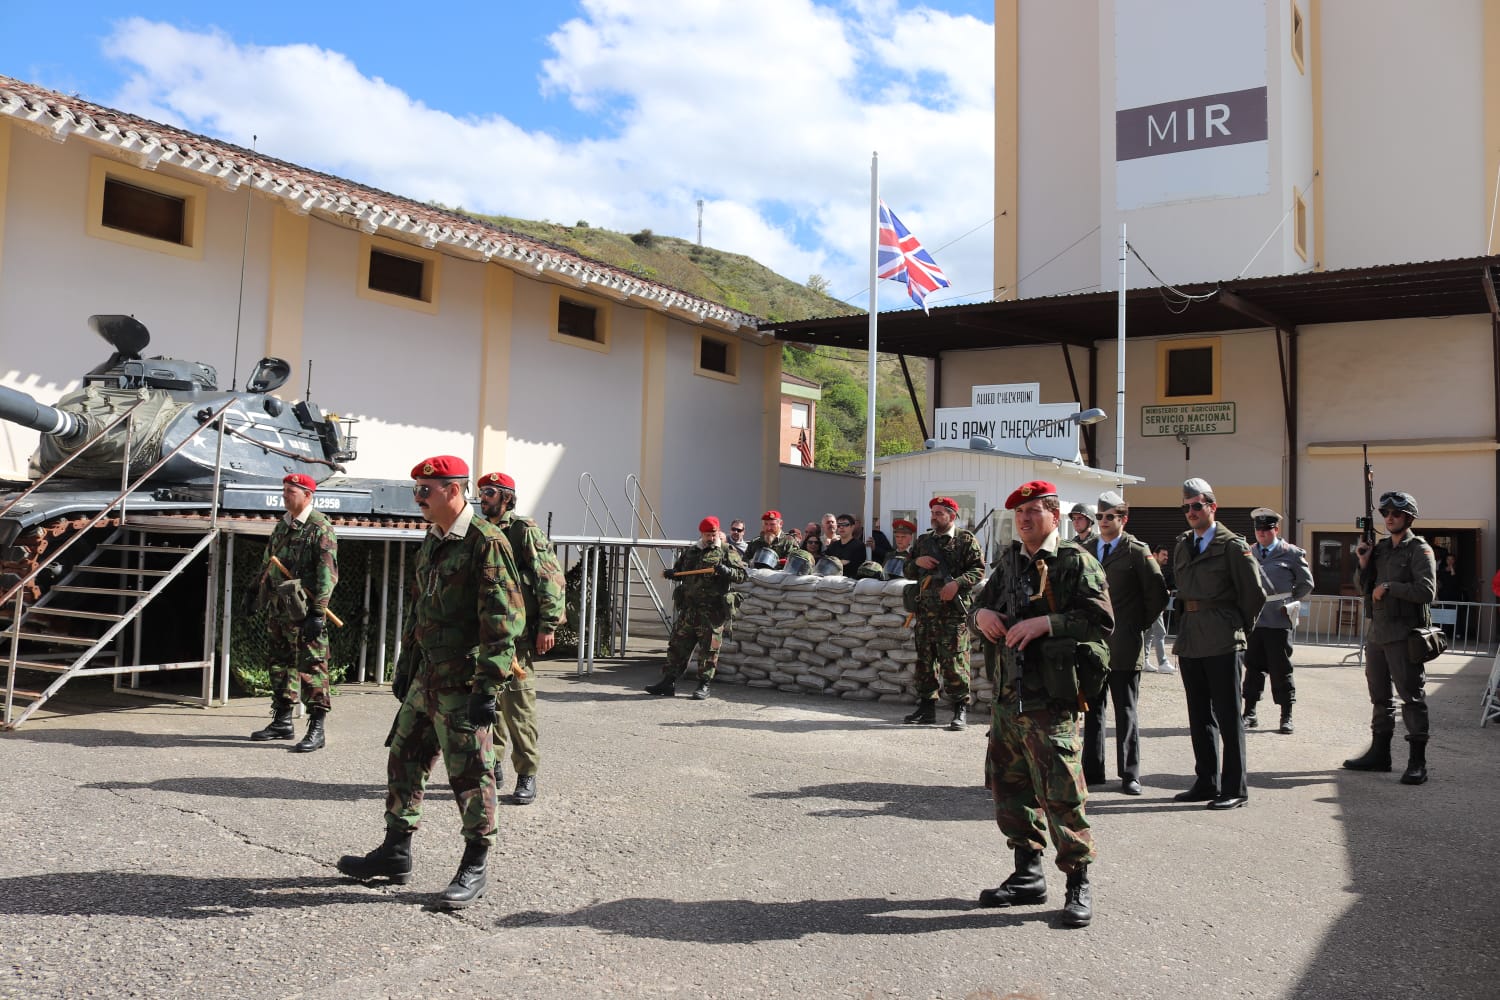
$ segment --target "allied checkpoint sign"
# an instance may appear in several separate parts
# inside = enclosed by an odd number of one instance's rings
[[[939,445],[965,447],[975,435],[991,439],[996,450],[1020,456],[1036,455],[1072,463],[1079,463],[1078,426],[1065,419],[1081,410],[1079,402],[1041,403],[1039,383],[977,385],[972,388],[970,406],[936,409],[934,435]]]

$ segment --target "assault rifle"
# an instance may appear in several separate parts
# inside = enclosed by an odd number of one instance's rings
[[[1376,539],[1375,530],[1373,488],[1373,470],[1368,460],[1368,444],[1363,446],[1364,492],[1364,516],[1355,520],[1355,525],[1362,533],[1361,543],[1366,547],[1373,549]]]

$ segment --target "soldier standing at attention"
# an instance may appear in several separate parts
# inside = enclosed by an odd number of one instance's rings
[[[766,549],[773,551],[777,558],[777,565],[782,567],[793,549],[797,547],[795,541],[782,533],[782,516],[778,510],[768,510],[761,515],[762,532],[749,542],[743,555],[743,561],[748,565],[754,565],[757,554]]]
[[[1266,676],[1269,672],[1273,700],[1280,708],[1279,733],[1293,733],[1292,707],[1296,699],[1291,653],[1293,648],[1292,633],[1301,601],[1313,591],[1314,583],[1306,552],[1280,538],[1281,514],[1262,506],[1251,512],[1257,545],[1252,548],[1273,594],[1286,596],[1268,601],[1247,641],[1243,690],[1244,706],[1243,721],[1246,729],[1256,728],[1258,724],[1255,707],[1263,691]]]
[[[1365,674],[1372,707],[1372,745],[1362,756],[1344,761],[1343,768],[1364,771],[1390,771],[1396,709],[1391,688],[1399,699],[1409,747],[1408,765],[1400,780],[1404,784],[1421,784],[1427,780],[1425,749],[1429,739],[1429,719],[1425,696],[1425,664],[1409,657],[1405,640],[1415,626],[1430,623],[1429,607],[1436,595],[1436,559],[1429,544],[1410,530],[1419,510],[1415,499],[1408,493],[1396,491],[1381,495],[1378,508],[1390,537],[1380,540],[1372,549],[1362,540],[1357,549],[1359,565],[1358,583],[1370,621],[1365,644]]]
[[[269,539],[256,585],[246,594],[245,607],[247,614],[268,603],[270,677],[273,690],[273,721],[250,735],[253,741],[293,738],[293,706],[303,699],[309,707],[309,722],[304,738],[291,748],[293,752],[312,752],[325,747],[325,717],[331,709],[326,622],[327,607],[338,578],[336,535],[327,517],[312,506],[316,482],[306,474],[291,474],[283,478],[282,496],[286,513],[279,519]]]
[[[708,516],[699,523],[700,540],[681,553],[671,568],[662,572],[665,579],[681,581],[672,595],[676,611],[668,641],[668,655],[660,681],[645,688],[648,694],[673,697],[677,677],[685,671],[694,648],[698,650],[698,684],[692,696],[693,700],[706,700],[716,668],[724,627],[730,616],[728,593],[731,584],[746,581],[747,574],[739,553],[722,539],[718,517]]]
[[[967,710],[970,700],[970,645],[966,598],[979,583],[984,569],[982,553],[973,533],[957,528],[958,503],[949,497],[938,497],[929,502],[932,529],[916,539],[904,571],[908,579],[919,581],[914,625],[917,708],[903,719],[906,724],[934,724],[940,682],[954,709],[949,731],[967,728]]]
[[[336,865],[340,872],[363,881],[382,877],[403,885],[412,878],[411,838],[420,823],[427,779],[440,754],[459,808],[465,847],[458,871],[440,898],[442,908],[466,908],[485,894],[487,855],[496,838],[496,795],[490,764],[492,749],[491,729],[498,718],[497,694],[513,675],[516,642],[524,623],[524,604],[510,547],[502,532],[474,514],[464,495],[469,469],[460,457],[438,456],[419,463],[412,471],[414,496],[424,518],[432,524],[416,555],[410,611],[403,631],[403,647],[392,681],[392,691],[400,702],[389,750],[385,841],[365,856],[343,856]]]
[[[1002,551],[972,615],[974,627],[990,642],[1003,643],[986,760],[986,773],[994,801],[997,824],[1014,852],[1015,870],[1000,886],[980,892],[979,906],[992,907],[1046,903],[1047,889],[1041,861],[1048,829],[1057,855],[1056,864],[1068,877],[1062,924],[1072,927],[1087,926],[1092,916],[1089,868],[1096,855],[1085,808],[1087,794],[1079,758],[1079,665],[1087,658],[1097,670],[1106,669],[1109,655],[1105,640],[1114,622],[1103,569],[1086,550],[1060,538],[1061,503],[1051,482],[1032,481],[1016,489],[1004,504],[1014,512],[1017,539]]]
[[[1096,525],[1097,517],[1095,505],[1077,503],[1072,506],[1069,519],[1074,532],[1073,541],[1091,553],[1095,550],[1099,537]]]
[[[1128,504],[1112,490],[1101,495],[1098,502],[1098,560],[1104,569],[1115,622],[1109,640],[1110,668],[1106,690],[1087,710],[1084,731],[1083,769],[1088,785],[1105,782],[1106,703],[1113,699],[1117,750],[1117,769],[1124,795],[1141,795],[1138,705],[1144,632],[1166,607],[1167,589],[1160,567],[1148,547],[1124,530],[1129,514]]]
[[[1241,712],[1241,654],[1246,646],[1246,633],[1252,629],[1266,600],[1257,561],[1243,538],[1215,521],[1216,505],[1211,485],[1195,477],[1183,483],[1184,513],[1190,529],[1178,538],[1173,559],[1180,616],[1175,644],[1186,701],[1197,778],[1190,789],[1175,796],[1177,802],[1207,802],[1210,810],[1225,810],[1244,806],[1248,800],[1245,734]]]
[[[515,789],[506,801],[523,806],[534,802],[537,792],[536,778],[539,766],[538,727],[534,673],[534,655],[550,653],[555,641],[555,631],[566,619],[566,579],[548,538],[535,522],[515,513],[516,495],[513,478],[497,471],[480,478],[480,508],[486,519],[504,533],[516,562],[525,608],[526,620],[523,633],[517,640],[517,667],[511,680],[499,689],[500,721],[494,726],[493,739],[495,753],[494,778],[497,790],[503,786],[503,762],[508,732],[512,748],[512,762],[518,776]]]

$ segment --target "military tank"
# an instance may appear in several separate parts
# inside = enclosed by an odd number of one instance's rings
[[[291,403],[271,394],[288,380],[291,370],[287,361],[269,356],[256,363],[243,391],[219,389],[214,366],[166,357],[142,357],[151,337],[145,324],[127,315],[94,315],[87,323],[113,349],[109,358],[84,375],[81,387],[49,406],[20,391],[0,386],[0,418],[42,433],[40,445],[31,458],[29,474],[37,479],[71,462],[23,501],[17,498],[31,483],[0,481],[0,581],[10,574],[26,576],[51,538],[61,537],[102,511],[120,494],[126,464],[132,481],[161,463],[127,500],[130,513],[201,518],[215,509],[236,516],[274,517],[282,510],[281,481],[290,472],[306,473],[319,483],[313,504],[339,524],[418,526],[421,522],[407,482],[344,478],[345,465],[357,456],[352,420],[328,413],[308,399]],[[209,426],[183,446],[183,442],[226,405],[222,439],[217,426]],[[128,411],[131,415],[106,432],[111,421]]]

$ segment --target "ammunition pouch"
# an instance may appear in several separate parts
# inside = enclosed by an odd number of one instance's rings
[[[288,579],[275,584],[275,599],[282,612],[288,619],[299,622],[305,619],[309,613],[310,605],[306,591],[300,579]]]
[[[918,598],[920,591],[920,584],[913,582],[905,587],[902,593],[902,605],[905,610],[914,614],[918,609]]]
[[[1414,627],[1407,637],[1407,655],[1412,662],[1419,663],[1429,662],[1445,652],[1448,647],[1447,636],[1441,627],[1429,624]]]
[[[1108,649],[1101,642],[1079,642],[1063,637],[1050,637],[1040,640],[1042,647],[1040,661],[1042,678],[1048,697],[1065,705],[1077,705],[1082,695],[1082,701],[1092,704],[1101,696],[1107,684],[1109,669]]]

